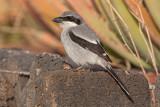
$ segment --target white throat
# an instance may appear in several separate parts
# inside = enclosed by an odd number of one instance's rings
[[[60,27],[64,29],[77,26],[77,24],[73,22],[67,21],[60,23]]]

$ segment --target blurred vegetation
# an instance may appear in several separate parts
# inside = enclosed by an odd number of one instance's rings
[[[44,51],[61,54],[63,56],[65,56],[65,52],[59,38],[60,37],[61,29],[58,24],[52,22],[51,20],[55,17],[59,16],[63,12],[68,10],[72,10],[77,12],[83,17],[90,27],[91,27],[95,30],[105,46],[106,49],[114,63],[111,65],[119,68],[123,68],[128,70],[132,68],[141,68],[145,75],[145,69],[154,69],[155,72],[159,72],[158,71],[157,67],[160,68],[160,25],[159,21],[160,17],[160,4],[159,0],[121,0],[63,0],[1,0],[0,1],[0,48],[4,48],[15,47],[24,49],[36,52],[44,52]]]

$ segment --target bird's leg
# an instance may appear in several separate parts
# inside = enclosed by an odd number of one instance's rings
[[[70,64],[65,61],[64,60],[63,67],[65,70],[69,70],[69,69],[73,68],[71,64]]]
[[[90,67],[89,65],[82,68],[85,70],[89,70],[90,72],[91,68],[91,65]]]
[[[84,66],[80,66],[74,70],[78,71],[76,70],[81,70],[83,67]]]
[[[83,65],[80,66],[74,70],[91,70],[91,66],[81,66]]]

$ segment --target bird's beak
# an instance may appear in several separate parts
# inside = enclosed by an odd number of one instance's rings
[[[57,23],[61,23],[63,20],[63,18],[61,17],[57,17],[51,20]]]

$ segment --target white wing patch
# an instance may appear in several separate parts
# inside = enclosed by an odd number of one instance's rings
[[[81,38],[93,44],[97,44],[99,43],[95,40],[87,38],[83,36],[82,37],[78,35],[74,35]]]
[[[103,53],[103,56],[107,56],[108,54],[107,53]]]
[[[93,40],[86,40],[94,44],[98,44],[97,41]],[[84,37],[84,39],[85,39],[85,38]]]
[[[103,52],[103,56],[106,56],[108,54],[104,53]]]

